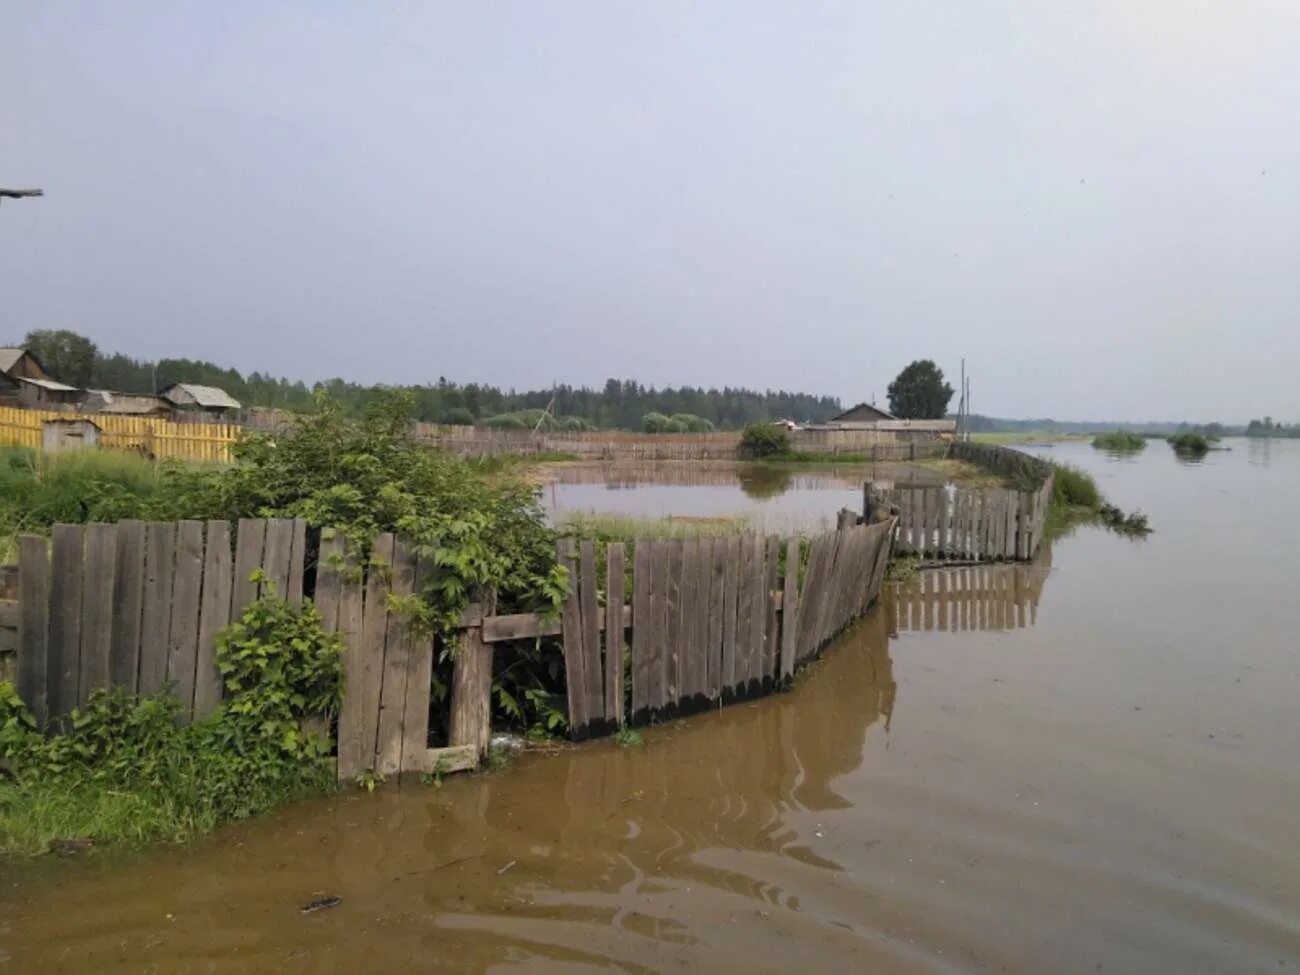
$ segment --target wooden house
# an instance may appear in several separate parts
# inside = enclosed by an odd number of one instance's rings
[[[893,414],[873,404],[860,403],[826,422],[831,425],[849,425],[870,424],[885,420],[893,420],[897,419]]]
[[[216,387],[186,383],[174,383],[163,390],[157,395],[181,411],[202,413],[213,418],[225,419],[230,417],[240,409],[241,404],[223,390]]]

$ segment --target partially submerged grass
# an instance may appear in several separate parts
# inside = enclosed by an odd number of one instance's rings
[[[1137,434],[1122,431],[1117,431],[1110,433],[1100,434],[1093,439],[1092,444],[1094,448],[1117,453],[1134,453],[1143,450],[1147,442],[1145,438]]]
[[[959,487],[976,489],[1006,487],[1010,486],[1009,480],[1002,475],[967,461],[951,458],[930,458],[907,463],[928,470],[942,476],[944,480]]]
[[[1168,442],[1173,448],[1176,454],[1187,457],[1201,457],[1209,451],[1212,442],[1205,435],[1193,432],[1186,432],[1168,438]]]
[[[971,434],[971,440],[978,443],[1009,445],[1014,444],[1043,443],[1084,440],[1088,439],[1088,434],[1062,433],[1044,430],[1032,430],[1030,431],[1004,432],[975,432]]]
[[[754,524],[747,515],[719,516],[672,516],[656,517],[574,512],[559,520],[555,528],[563,534],[570,534],[576,537],[615,541],[637,538],[679,538],[722,537],[745,534],[754,531]]]
[[[1095,480],[1090,474],[1072,465],[1054,462],[1053,490],[1046,519],[1045,531],[1048,538],[1058,538],[1074,525],[1087,522],[1099,523],[1117,533],[1133,537],[1143,537],[1152,531],[1146,516],[1139,511],[1127,514],[1106,500]]]

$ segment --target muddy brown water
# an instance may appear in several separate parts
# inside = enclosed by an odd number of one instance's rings
[[[253,822],[232,825],[188,847],[0,866],[0,971],[25,972],[1090,972],[1285,972],[1300,968],[1300,648],[1296,635],[1300,540],[1294,502],[1300,490],[1300,443],[1236,443],[1196,465],[1178,464],[1162,443],[1135,460],[1111,460],[1077,444],[1045,452],[1092,468],[1118,504],[1146,509],[1158,533],[1138,544],[1086,527],[1059,541],[1037,566],[957,574],[890,597],[817,662],[792,692],[648,731],[639,749],[604,741],[522,759],[504,772],[304,802]],[[327,894],[342,898],[338,906],[303,915],[299,907]]]

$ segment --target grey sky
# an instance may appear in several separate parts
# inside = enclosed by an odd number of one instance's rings
[[[778,386],[869,399],[912,357],[932,356],[953,376],[964,353],[975,378],[975,409],[999,415],[1240,420],[1267,413],[1300,421],[1300,4],[1292,0],[1117,0],[1113,2],[777,3],[68,3],[15,1],[0,7],[0,185],[43,185],[47,197],[0,206],[0,341],[39,326],[77,328],[111,351],[196,357],[310,380],[335,375],[366,381],[479,380],[517,388],[627,376],[658,384]]]

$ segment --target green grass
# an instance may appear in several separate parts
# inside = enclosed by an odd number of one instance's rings
[[[1137,434],[1121,431],[1097,435],[1091,443],[1094,448],[1111,452],[1130,453],[1144,450],[1147,442],[1145,438]]]
[[[577,512],[561,518],[556,527],[563,534],[570,534],[575,537],[615,541],[637,538],[680,538],[721,537],[745,534],[754,530],[751,520],[744,515],[724,516],[681,516],[649,517]]]
[[[972,441],[979,443],[1008,445],[1016,444],[1054,442],[1088,440],[1087,434],[1064,433],[1042,430],[1006,432],[975,432],[971,434]]]
[[[1127,514],[1106,500],[1095,480],[1090,474],[1072,465],[1054,462],[1053,492],[1047,515],[1045,530],[1048,538],[1060,537],[1073,525],[1090,522],[1099,523],[1120,534],[1136,537],[1143,537],[1152,531],[1146,516],[1139,511]]]

